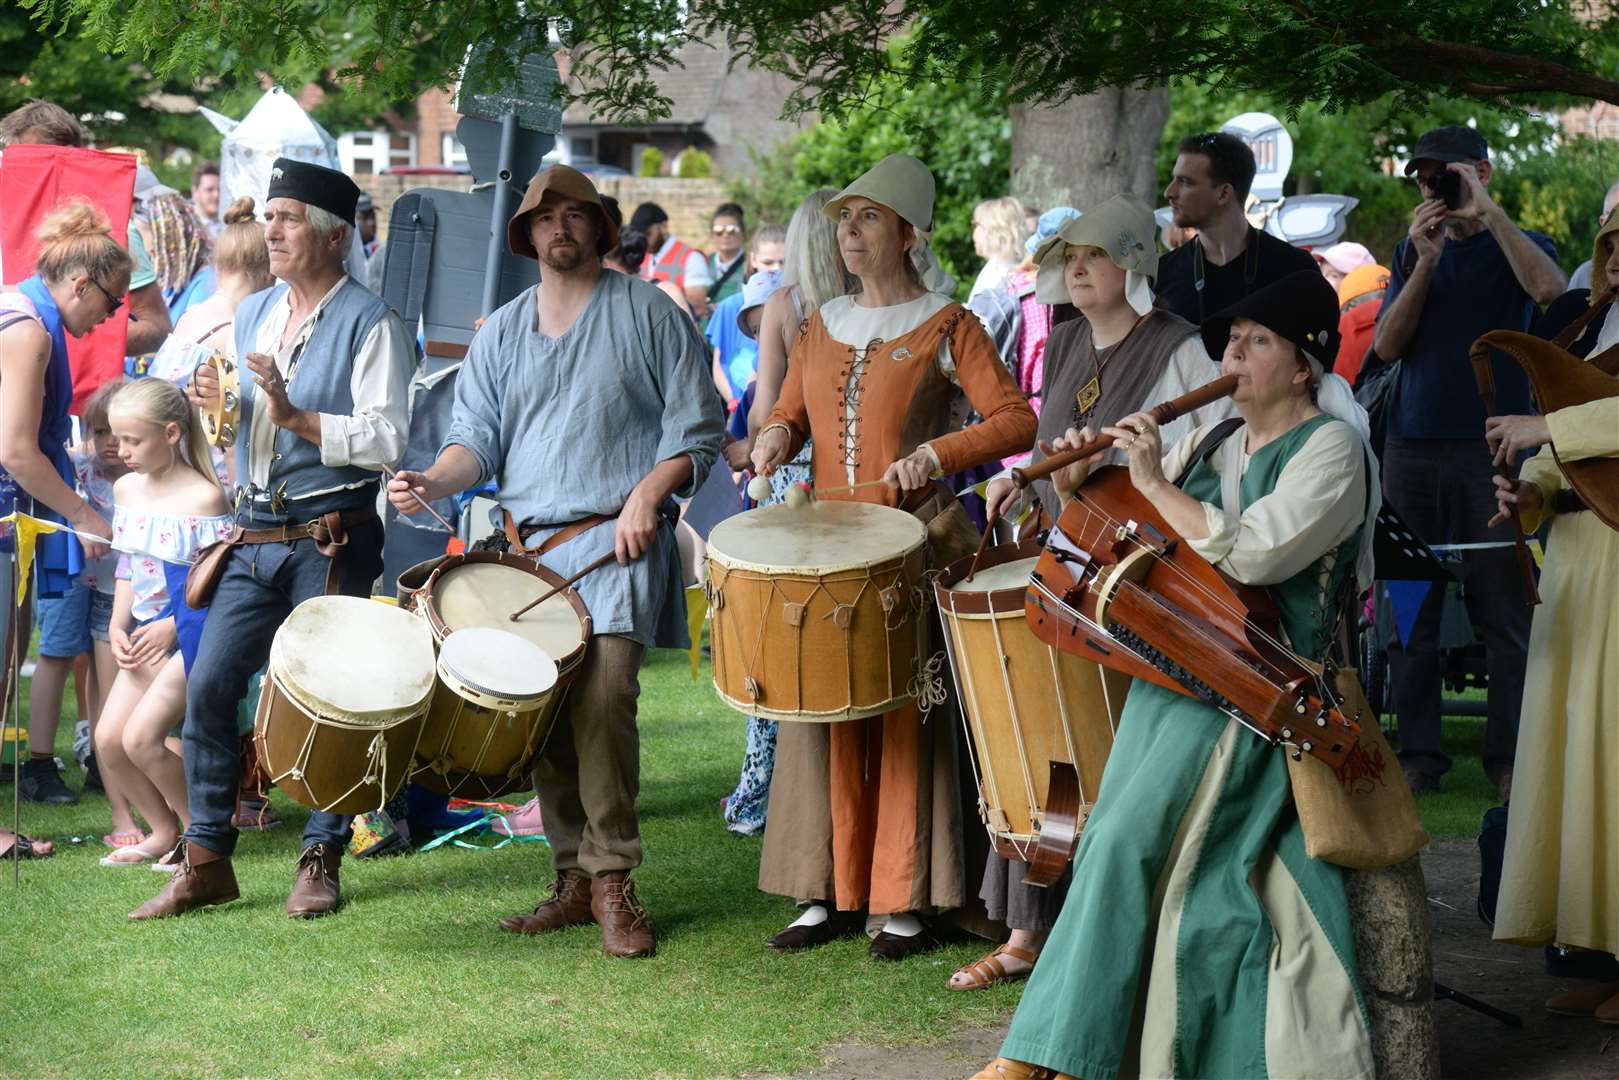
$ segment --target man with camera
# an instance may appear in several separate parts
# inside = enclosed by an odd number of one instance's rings
[[[1484,436],[1484,412],[1469,361],[1469,347],[1481,334],[1498,329],[1528,331],[1539,306],[1557,297],[1566,286],[1551,239],[1517,227],[1487,193],[1492,171],[1485,139],[1475,129],[1449,125],[1422,134],[1406,172],[1414,176],[1424,198],[1413,213],[1409,235],[1396,246],[1390,282],[1373,344],[1378,356],[1402,360],[1383,458],[1384,493],[1417,533],[1430,545],[1499,545],[1461,549],[1462,575],[1469,618],[1486,646],[1489,689],[1483,768],[1504,799],[1509,788],[1522,694],[1530,615],[1521,593],[1509,526],[1484,527],[1493,514],[1492,461]],[[1390,647],[1392,697],[1399,719],[1401,763],[1415,792],[1435,790],[1450,761],[1440,747],[1440,678],[1438,642],[1444,590],[1436,587],[1427,594],[1404,645]],[[1493,363],[1499,413],[1521,414],[1534,412],[1528,380],[1517,364],[1497,354]]]

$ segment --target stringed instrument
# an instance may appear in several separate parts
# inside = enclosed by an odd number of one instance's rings
[[[1344,717],[1331,668],[1321,672],[1284,643],[1279,612],[1262,588],[1240,584],[1196,553],[1132,485],[1126,467],[1108,465],[1091,474],[1062,513],[1036,565],[1025,598],[1025,615],[1036,636],[1053,646],[1205,702],[1235,718],[1271,744],[1290,746],[1295,759],[1309,753],[1335,768],[1342,764],[1357,740],[1361,716]],[[1150,411],[1160,424],[1231,392],[1236,380],[1228,376]],[[1112,445],[1104,435],[1075,450],[1053,456],[1013,477],[1021,485]]]
[[[1495,348],[1518,363],[1528,376],[1537,409],[1543,414],[1601,399],[1619,397],[1619,380],[1613,369],[1619,366],[1619,346],[1588,360],[1582,360],[1555,343],[1514,331],[1493,331],[1478,338],[1471,347],[1470,358],[1487,414],[1494,415],[1494,375],[1488,351]],[[1565,462],[1558,454],[1554,443],[1551,450],[1570,486],[1592,513],[1611,528],[1619,530],[1619,457],[1599,457]]]

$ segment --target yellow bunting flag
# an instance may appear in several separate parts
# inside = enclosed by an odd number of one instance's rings
[[[13,524],[17,558],[17,606],[21,607],[26,596],[37,539],[40,535],[60,531],[64,526],[15,511],[0,518],[0,522]]]

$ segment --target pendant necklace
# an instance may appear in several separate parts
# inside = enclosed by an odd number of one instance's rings
[[[1119,350],[1145,319],[1146,315],[1139,315],[1125,335],[1108,348],[1108,358],[1101,358],[1094,337],[1095,329],[1092,325],[1088,341],[1094,374],[1080,389],[1076,395],[1074,415],[1074,426],[1079,427],[1099,402],[1101,395],[1101,377],[1104,366]]]

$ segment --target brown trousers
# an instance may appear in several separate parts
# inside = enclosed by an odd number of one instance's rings
[[[643,860],[635,802],[639,787],[639,737],[637,723],[638,675],[645,647],[619,635],[597,635],[590,640],[583,663],[533,771],[555,869],[581,871],[592,876],[635,869]]]

